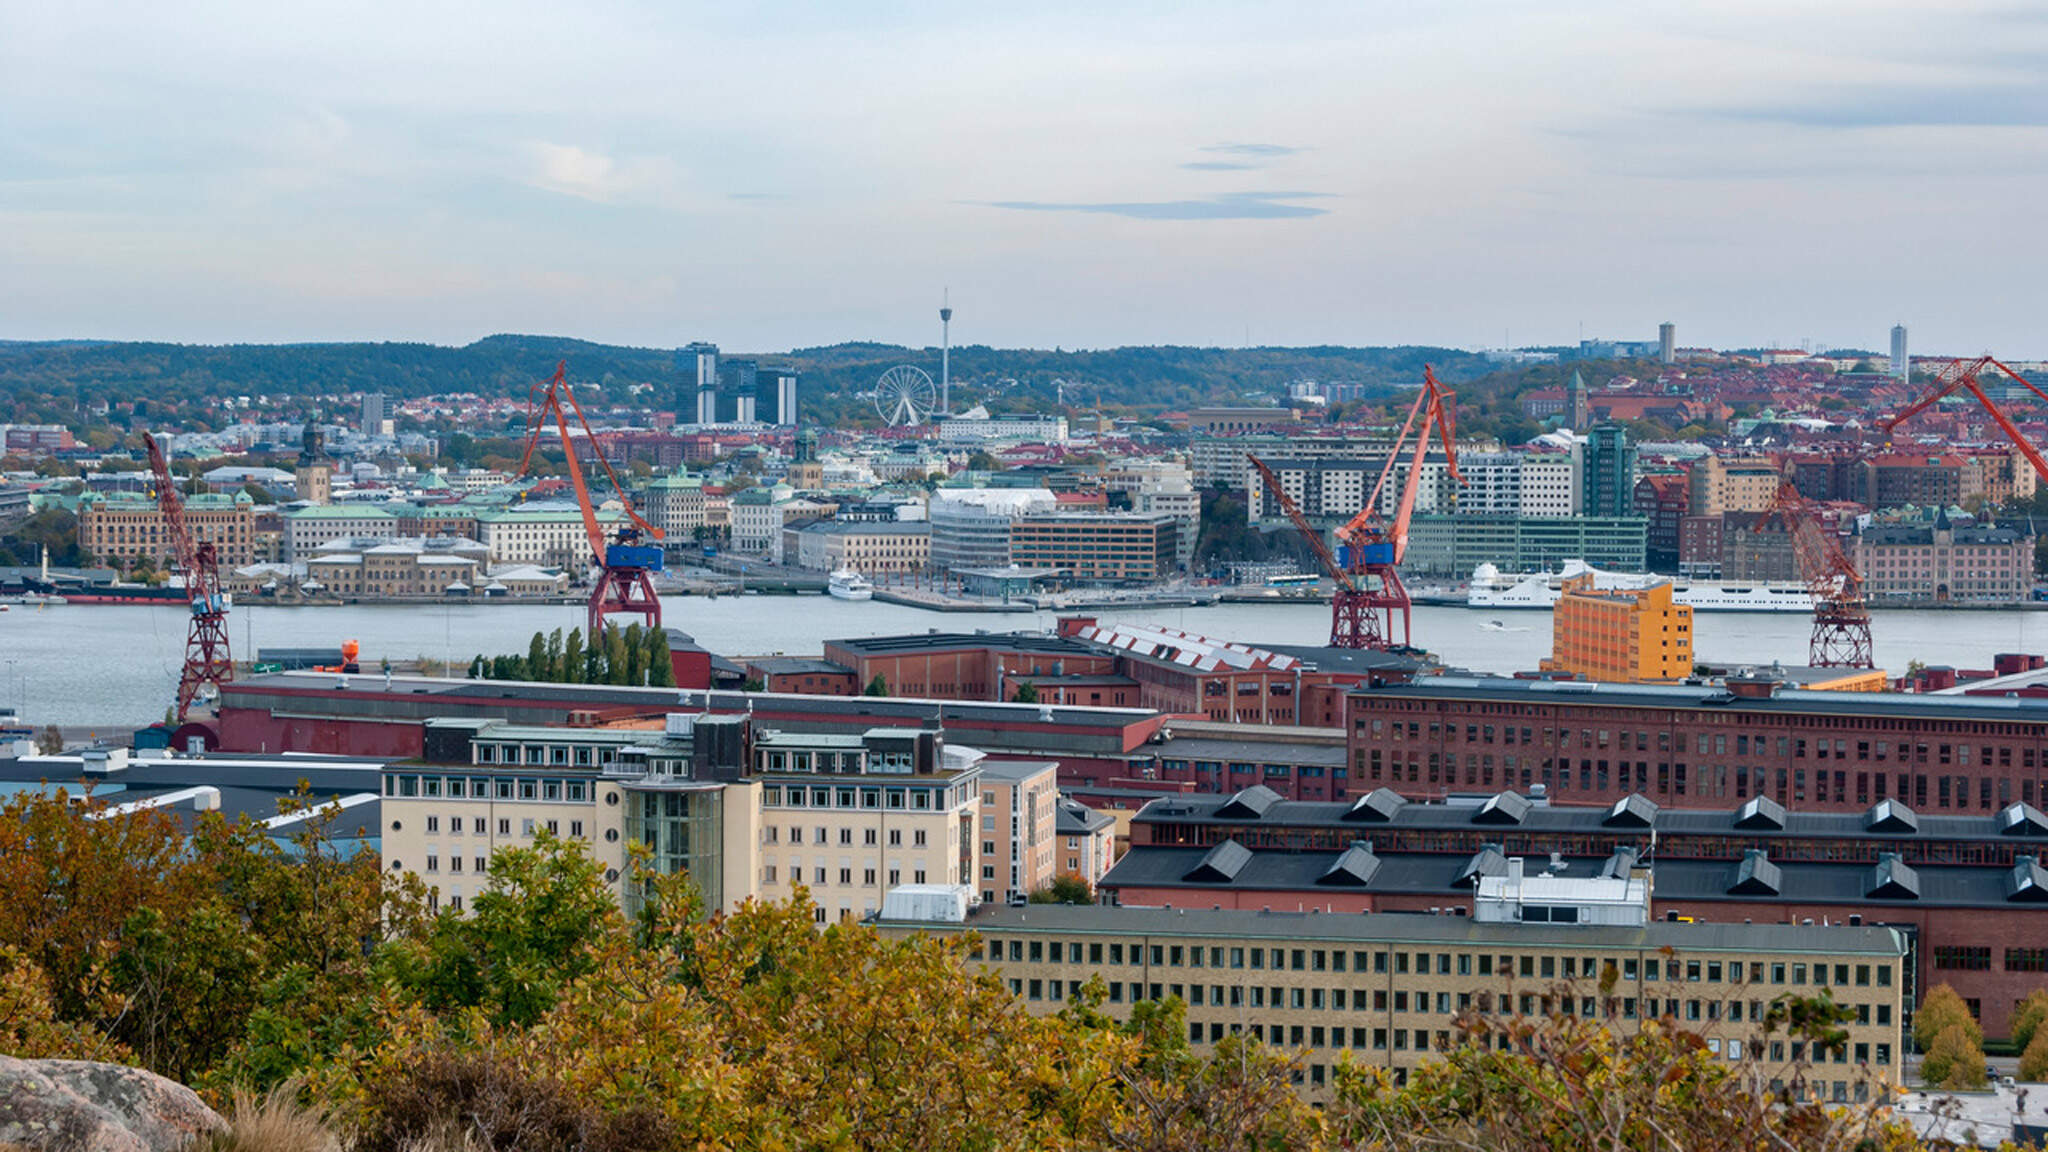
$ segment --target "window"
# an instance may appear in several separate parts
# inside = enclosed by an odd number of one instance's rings
[[[1934,968],[1941,969],[1982,971],[1990,969],[1991,950],[1988,946],[1938,945],[1933,948]]]
[[[2048,972],[2048,948],[2032,947],[2006,948],[2004,959],[2004,970],[2015,972]],[[1880,975],[1887,970],[1880,968]]]

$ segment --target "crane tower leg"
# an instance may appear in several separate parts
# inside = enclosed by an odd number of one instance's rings
[[[615,614],[632,614],[641,616],[645,628],[658,631],[662,626],[661,607],[648,570],[643,568],[608,567],[603,570],[589,601],[587,635],[595,641],[602,637],[606,617]]]

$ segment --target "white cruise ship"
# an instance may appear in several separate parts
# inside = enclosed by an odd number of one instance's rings
[[[1672,585],[1674,603],[1690,606],[1697,612],[1811,612],[1813,601],[1804,585],[1797,582],[1714,582],[1640,574],[1607,572],[1591,568],[1580,560],[1566,561],[1559,573],[1504,574],[1488,563],[1476,568],[1467,590],[1465,605],[1475,608],[1548,610],[1560,597],[1564,579],[1591,572],[1596,589],[1634,590],[1667,581]]]
[[[846,601],[866,601],[873,597],[873,584],[858,572],[849,568],[842,568],[832,572],[828,578],[827,591],[830,596]]]

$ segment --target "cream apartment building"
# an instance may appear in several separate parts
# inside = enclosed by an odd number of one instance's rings
[[[976,879],[970,881],[984,902],[1014,902],[1049,888],[1056,874],[1056,829],[1059,798],[1056,761],[990,761],[983,764],[979,826],[981,861]]]

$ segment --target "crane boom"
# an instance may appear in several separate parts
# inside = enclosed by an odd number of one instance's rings
[[[1800,573],[1814,604],[1814,624],[1810,641],[1809,664],[1815,667],[1874,668],[1871,622],[1860,574],[1835,535],[1822,528],[1816,511],[1789,478],[1782,480],[1770,509],[1785,523]]]
[[[1310,523],[1298,504],[1287,494],[1279,477],[1268,465],[1254,456],[1247,454],[1246,459],[1261,476],[1267,489],[1273,493],[1275,499],[1319,560],[1326,574],[1330,576],[1339,589],[1356,592],[1356,586],[1318,530]]]
[[[660,603],[649,574],[663,569],[663,554],[660,547],[641,543],[642,535],[657,542],[663,538],[663,531],[645,521],[634,509],[625,488],[610,465],[566,377],[565,359],[540,391],[532,392],[526,443],[517,475],[526,476],[541,438],[551,425],[559,438],[593,558],[601,572],[588,606],[588,634],[594,641],[602,631],[606,617],[616,612],[641,615],[649,628],[661,627]],[[591,452],[618,494],[628,523],[617,530],[615,540],[607,540],[578,457],[568,420],[571,411],[591,447]]]
[[[185,653],[176,694],[175,717],[182,726],[187,723],[192,705],[209,685],[216,692],[233,678],[233,666],[225,620],[228,605],[220,586],[217,549],[212,541],[196,540],[185,517],[184,503],[160,442],[145,433],[145,446],[157,489],[156,495],[165,535],[172,547],[174,564],[183,572],[191,614]]]
[[[1935,381],[1925,393],[1895,414],[1879,422],[1878,427],[1888,437],[1900,424],[1959,391],[1968,392],[1987,413],[2005,437],[2019,449],[2042,479],[2048,480],[2048,460],[2020,431],[1999,405],[1983,390],[1980,377],[1987,368],[1995,368],[2047,402],[2048,394],[2009,366],[1989,355],[1949,361],[1936,375]]]
[[[1444,445],[1449,473],[1454,483],[1463,483],[1456,464],[1454,394],[1434,377],[1433,368],[1426,365],[1423,385],[1390,449],[1377,481],[1362,507],[1336,532],[1344,553],[1336,557],[1269,467],[1254,457],[1247,457],[1337,585],[1332,598],[1331,647],[1389,650],[1409,647],[1412,602],[1397,569],[1405,548],[1421,475],[1434,432]],[[1412,454],[1392,524],[1385,523],[1379,507],[1386,485],[1412,438]]]

